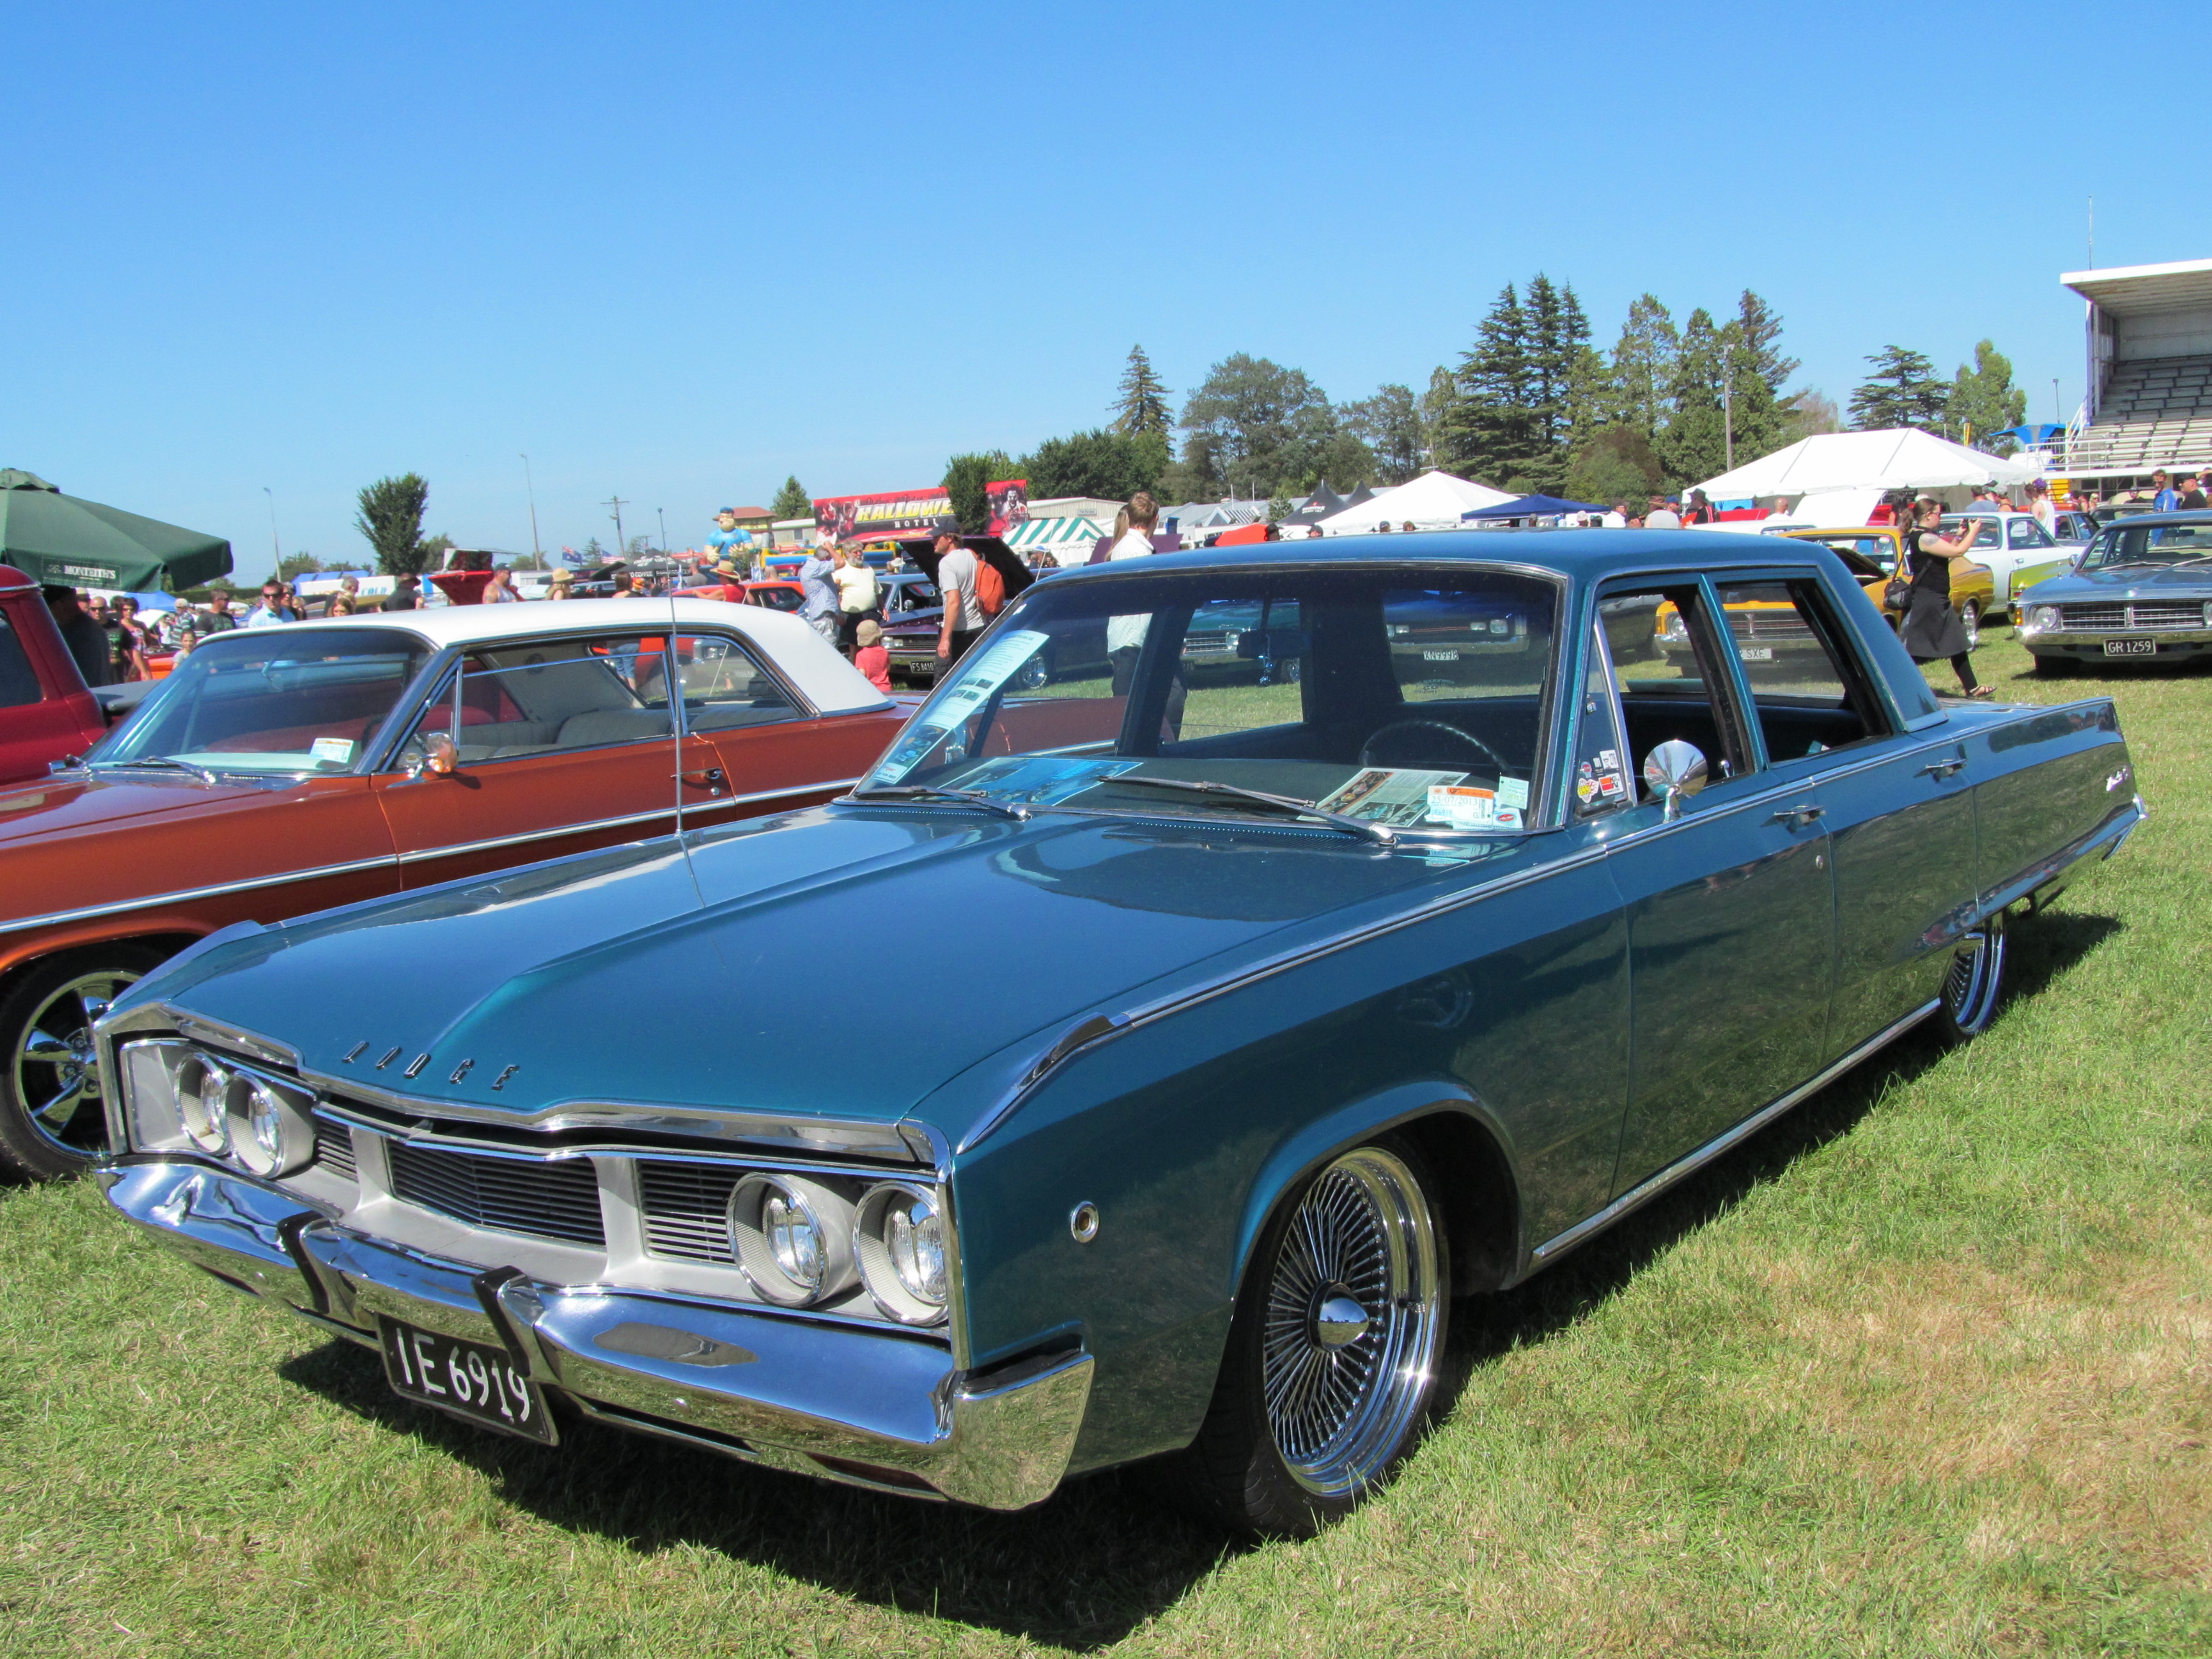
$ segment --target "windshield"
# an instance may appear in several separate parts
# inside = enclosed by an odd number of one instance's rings
[[[1555,587],[1529,576],[1478,568],[1432,573],[1400,566],[1386,569],[1205,570],[1055,582],[1034,587],[942,684],[862,788],[960,789],[1025,807],[1196,815],[1267,814],[1267,802],[1144,784],[1146,777],[1258,792],[1404,831],[1494,833],[1525,828],[1554,673]]]
[[[2203,522],[2156,525],[2124,521],[2100,531],[2083,557],[2083,569],[2134,564],[2174,564],[2212,556],[2212,520]]]
[[[431,653],[427,641],[399,629],[318,629],[237,631],[202,644],[180,658],[173,673],[127,722],[108,735],[88,758],[94,765],[168,761],[234,773],[349,772]]]

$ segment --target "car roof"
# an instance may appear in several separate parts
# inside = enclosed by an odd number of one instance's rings
[[[1152,555],[1145,563],[1148,572],[1281,566],[1376,563],[1518,565],[1552,570],[1579,581],[1592,582],[1620,573],[1640,573],[1662,566],[1710,571],[1771,567],[1778,561],[1777,537],[1756,537],[1722,531],[1607,529],[1413,532],[1252,544]],[[1131,574],[1130,560],[1062,568],[1052,584]]]
[[[623,628],[694,627],[738,633],[771,659],[818,712],[830,714],[889,708],[889,700],[807,623],[784,612],[716,599],[634,598],[560,601],[535,600],[390,612],[375,611],[280,625],[286,632],[367,628],[410,632],[441,649]]]
[[[2212,524],[2212,511],[2200,509],[2184,511],[2126,513],[2112,521],[2112,525],[2161,526],[2201,526]]]

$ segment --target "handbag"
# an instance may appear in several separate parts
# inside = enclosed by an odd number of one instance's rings
[[[1909,608],[1912,589],[1911,584],[1900,579],[1892,578],[1884,589],[1883,600],[1884,609],[1901,614]]]

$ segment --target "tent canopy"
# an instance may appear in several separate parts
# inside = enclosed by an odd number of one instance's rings
[[[1029,519],[1008,530],[1004,538],[1006,545],[1021,550],[1041,546],[1056,548],[1064,544],[1082,543],[1085,548],[1107,531],[1107,526],[1088,517]]]
[[[1842,489],[1936,489],[1986,483],[2023,484],[2041,475],[2034,462],[1996,457],[1911,428],[1815,434],[1699,484],[1710,498],[1787,495]]]
[[[0,562],[20,568],[38,580],[80,587],[148,590],[167,584],[177,590],[203,584],[233,569],[229,542],[60,493],[54,486],[28,472],[0,469]]]
[[[1421,529],[1458,528],[1468,511],[1496,506],[1512,499],[1505,492],[1434,469],[1406,483],[1379,492],[1363,503],[1349,507],[1321,522],[1324,533],[1336,535],[1369,532],[1387,520],[1395,527],[1408,520]]]
[[[1499,503],[1496,506],[1470,509],[1461,515],[1465,522],[1532,517],[1554,516],[1571,513],[1606,513],[1607,507],[1534,493]]]

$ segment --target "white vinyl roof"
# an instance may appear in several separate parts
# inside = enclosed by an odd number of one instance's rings
[[[818,713],[832,714],[884,708],[890,701],[799,617],[757,606],[700,599],[611,599],[450,606],[398,612],[369,611],[352,616],[279,625],[291,630],[368,627],[412,632],[440,648],[622,629],[642,631],[662,627],[711,629],[738,634],[774,662]]]
[[[2212,303],[2212,260],[2194,260],[2079,271],[2061,275],[2062,284],[2092,301],[2110,315],[2133,315],[2188,309]]]
[[[1369,500],[1321,520],[1322,532],[1335,535],[1371,531],[1386,519],[1395,527],[1408,520],[1423,529],[1462,528],[1465,512],[1498,505],[1516,498],[1509,493],[1435,469],[1406,483],[1380,492]]]
[[[1712,500],[1722,500],[1850,489],[1930,489],[1983,483],[2023,484],[2042,475],[2038,463],[1994,456],[1911,428],[1815,434],[1698,484]]]

